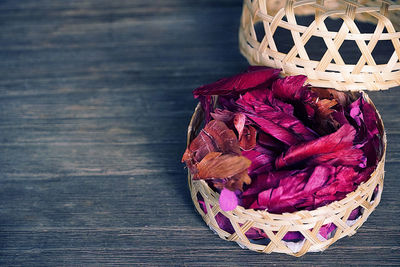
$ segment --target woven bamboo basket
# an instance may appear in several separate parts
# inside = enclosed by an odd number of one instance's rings
[[[360,1],[341,0],[335,1],[328,0],[278,1],[256,0],[244,0],[243,10],[239,32],[239,43],[241,52],[252,65],[262,65],[282,69],[285,74],[290,75],[304,74],[309,78],[308,82],[314,86],[332,88],[339,90],[381,90],[400,85],[400,43],[399,39],[400,33],[396,31],[395,26],[398,26],[400,5],[395,5],[388,1]],[[314,51],[309,51],[308,42],[322,38],[326,50],[320,60],[312,60],[308,55]],[[287,53],[279,51],[277,41],[278,30],[290,31],[293,45]],[[377,64],[373,51],[382,42],[394,52],[388,61],[383,64]],[[346,64],[341,53],[344,43],[353,45],[354,53],[360,55],[358,61],[354,64]],[[375,22],[376,26],[372,33],[362,33],[357,24],[358,20]],[[315,19],[307,26],[297,24],[296,14],[306,15],[313,14]],[[327,29],[326,21],[332,18],[336,19],[341,28],[337,32]],[[259,23],[265,34],[258,37],[255,28]]]
[[[369,6],[373,1],[358,2],[349,0],[339,1],[322,0],[286,1],[244,0],[243,10],[239,35],[240,50],[252,65],[263,65],[282,69],[283,75],[295,75],[302,74],[308,76],[308,83],[314,86],[332,88],[345,91],[359,91],[363,89],[374,90],[386,89],[400,85],[400,50],[399,33],[388,18],[391,11],[400,10],[400,5],[394,5],[387,1],[381,1],[379,6]],[[311,211],[305,210],[291,213],[273,214],[266,211],[247,209],[239,206],[232,211],[222,211],[219,205],[219,194],[211,189],[205,181],[192,179],[190,172],[188,174],[188,182],[195,207],[209,227],[223,239],[237,242],[241,247],[264,253],[278,252],[300,257],[308,252],[322,251],[343,237],[353,235],[360,226],[364,223],[380,201],[383,188],[386,147],[387,142],[382,119],[369,97],[364,93],[364,99],[374,107],[378,115],[378,123],[383,145],[382,157],[375,170],[367,181],[359,185],[355,191],[350,193],[343,199]],[[376,44],[382,40],[391,40],[394,51],[387,64],[376,64],[371,54]],[[274,41],[274,32],[279,26],[291,31],[294,44],[288,53],[279,52]],[[352,40],[362,53],[357,63],[352,65],[344,63],[339,49],[344,40]],[[313,35],[324,39],[327,49],[320,61],[314,61],[309,58],[305,46]],[[200,104],[196,107],[188,128],[188,145],[200,131],[203,120],[203,113]],[[356,18],[363,21],[376,21],[376,30],[372,33],[360,33],[355,22]],[[324,24],[325,18],[333,17],[344,20],[338,32],[329,31]],[[315,19],[308,27],[296,24],[296,14],[304,15],[315,14]],[[219,227],[216,216],[222,216],[228,218],[234,230],[233,234],[229,233]],[[246,234],[252,228],[263,232],[269,237],[260,242],[247,238]],[[304,238],[297,242],[284,241],[284,235],[298,231]],[[325,238],[319,233],[322,226],[333,224],[337,228]],[[258,22],[262,23],[265,33],[262,40],[258,41],[254,27]],[[356,219],[349,220],[350,213],[357,209],[362,212]],[[199,204],[199,200],[204,201],[206,213]]]
[[[274,214],[264,211],[248,209],[239,206],[232,211],[224,212],[219,205],[219,194],[211,189],[204,180],[194,180],[188,171],[188,182],[192,200],[196,209],[210,228],[223,239],[237,242],[240,247],[264,253],[278,252],[296,256],[301,256],[308,252],[323,251],[340,238],[353,235],[360,226],[366,221],[368,217],[380,202],[383,187],[384,175],[384,168],[386,149],[386,135],[384,131],[383,122],[377,110],[379,121],[378,125],[384,146],[381,159],[369,180],[361,184],[354,192],[350,193],[343,199],[311,211],[305,210],[292,213]],[[200,103],[196,108],[189,125],[187,143],[189,144],[200,131],[203,120],[203,113]],[[263,245],[246,237],[246,232],[253,228],[262,231],[268,236]],[[228,218],[235,231],[234,233],[229,233],[219,227],[216,217],[219,213]],[[319,232],[321,227],[332,222],[337,228],[327,239],[321,236]],[[289,242],[282,239],[289,232],[300,232],[304,238],[301,242]],[[354,220],[348,220],[351,212],[359,208],[362,214]],[[205,213],[199,203],[199,199],[205,202],[207,213]],[[368,95],[363,93],[365,100],[375,108]]]

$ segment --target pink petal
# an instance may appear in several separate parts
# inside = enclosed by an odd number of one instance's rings
[[[290,147],[288,151],[277,158],[275,162],[276,168],[281,168],[295,164],[317,155],[331,153],[339,150],[351,148],[353,144],[354,137],[356,133],[355,129],[350,125],[346,124],[337,131],[329,135],[321,137],[321,138],[306,142]]]
[[[261,129],[261,130],[288,145],[293,145],[297,143],[301,140],[300,137],[289,131],[285,128],[269,120],[265,119],[264,118],[252,115],[248,115],[248,117],[256,123]]]
[[[235,192],[229,190],[225,188],[223,188],[220,195],[219,202],[220,206],[223,211],[230,211],[236,208],[238,204],[238,200],[236,195]]]

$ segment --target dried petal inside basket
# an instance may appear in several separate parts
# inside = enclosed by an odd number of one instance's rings
[[[209,123],[192,142],[186,151],[183,159],[197,179],[198,166],[207,169],[207,164],[201,162],[208,154],[217,152],[227,158],[242,157],[251,160],[251,164],[247,169],[247,173],[243,173],[239,163],[235,163],[225,176],[211,172],[201,178],[206,179],[211,187],[218,191],[224,188],[234,191],[239,205],[248,208],[267,210],[273,213],[291,212],[304,209],[311,210],[343,198],[350,192],[354,191],[359,184],[367,179],[375,168],[382,155],[382,137],[377,124],[377,115],[373,107],[365,101],[362,94],[350,94],[328,89],[312,88],[304,85],[305,76],[278,78],[276,70],[259,67],[252,67],[246,72],[194,90],[195,97],[199,97]],[[210,95],[219,95],[216,109],[212,104]],[[220,129],[210,133],[209,128],[218,123]],[[225,201],[224,196],[228,195],[232,200],[232,194],[222,194],[221,199]],[[321,236],[327,235],[323,227],[321,228]],[[234,208],[224,203],[223,207]],[[325,226],[332,230],[334,226]],[[231,136],[225,140],[223,136]]]

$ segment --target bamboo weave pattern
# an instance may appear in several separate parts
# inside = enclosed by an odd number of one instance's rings
[[[283,1],[269,0],[244,0],[243,10],[239,32],[239,44],[241,52],[252,65],[261,65],[279,68],[287,75],[295,75],[302,74],[307,76],[311,85],[319,87],[334,88],[340,90],[381,90],[400,85],[400,32],[396,31],[395,26],[389,18],[398,21],[400,6],[389,1],[318,0],[303,0],[299,1],[291,0]],[[306,45],[312,37],[322,38],[327,49],[320,60],[311,60]],[[391,43],[393,54],[385,64],[377,64],[372,52],[378,43],[382,42]],[[280,52],[275,41],[277,28],[282,28],[290,31],[293,45],[288,53]],[[354,42],[354,50],[359,50],[360,56],[356,64],[346,64],[339,50],[344,42]],[[373,33],[361,33],[355,20],[376,22],[376,27]],[[303,15],[314,14],[314,20],[309,26],[299,25],[296,20],[296,15]],[[326,18],[335,18],[341,25],[337,32],[329,30],[325,24]],[[255,26],[260,23],[265,35],[257,39]]]

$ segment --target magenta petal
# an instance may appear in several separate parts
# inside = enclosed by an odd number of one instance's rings
[[[355,147],[346,148],[329,153],[318,155],[316,155],[313,159],[308,162],[309,165],[314,164],[328,164],[334,166],[339,166],[343,165],[348,166],[358,166],[362,168],[366,167],[366,159],[361,149],[353,148]]]
[[[268,208],[270,205],[272,189],[268,189],[268,190],[263,191],[258,194],[258,202],[257,200],[258,208],[261,209],[268,209]],[[252,204],[253,208],[255,203]]]
[[[349,216],[348,220],[354,220],[358,218],[361,214],[361,207],[357,207],[359,208],[354,209]]]
[[[289,76],[282,79],[279,79],[274,82],[272,86],[272,90],[275,96],[276,97],[283,100],[287,100],[290,101],[303,99],[305,95],[305,91],[304,84],[307,79],[307,77],[303,75],[298,75],[296,76]]]
[[[248,115],[248,117],[256,123],[261,129],[261,130],[288,145],[293,145],[300,142],[301,139],[293,133],[292,133],[283,127],[271,121],[258,116]]]
[[[361,121],[363,118],[360,108],[357,104],[355,107],[351,108],[350,112],[350,116],[356,121],[358,126],[362,125],[361,124]]]
[[[252,165],[248,168],[248,172],[250,175],[254,174],[258,174],[262,172],[265,173],[271,170],[274,162],[274,158],[273,153],[266,151],[264,152],[266,153],[260,153],[259,151],[255,150],[252,150],[248,151],[242,151],[242,155],[252,161]]]
[[[214,83],[205,85],[198,88],[193,91],[195,98],[198,98],[199,96],[222,95],[226,95],[234,92],[239,93],[244,91],[255,87],[266,82],[275,80],[279,75],[280,70],[263,67],[257,68],[249,68],[249,70],[243,73],[227,78],[221,79]]]
[[[225,188],[223,188],[220,194],[219,202],[220,206],[223,211],[230,211],[236,208],[238,204],[238,200],[236,195],[235,192],[229,190]]]
[[[315,168],[303,190],[306,192],[312,193],[314,192],[324,185],[327,181],[332,173],[334,173],[334,167],[326,166],[321,166],[323,165],[315,167]]]
[[[276,159],[275,164],[277,169],[292,165],[298,163],[307,159],[313,157],[323,154],[332,153],[339,150],[348,149],[352,147],[354,138],[356,131],[350,124],[346,124],[337,131],[329,135],[313,140],[296,145],[291,146],[286,152]]]
[[[280,111],[270,111],[266,112],[261,112],[257,113],[257,115],[263,118],[271,121],[285,128],[298,136],[303,140],[309,141],[314,139],[318,137],[318,135],[313,131],[307,127],[298,119],[293,115]]]
[[[208,123],[211,119],[210,113],[213,111],[213,101],[211,96],[200,96],[199,100],[200,102],[205,115],[205,122]]]
[[[257,143],[261,146],[273,151],[279,151],[279,152],[283,150],[284,144],[275,138],[274,139],[271,135],[261,132],[259,132],[258,135],[258,139]]]
[[[361,107],[364,121],[367,127],[367,128],[371,135],[378,134],[379,134],[379,132],[377,124],[377,116],[375,111],[371,104],[367,103],[364,99],[363,97],[360,98],[361,102]]]

